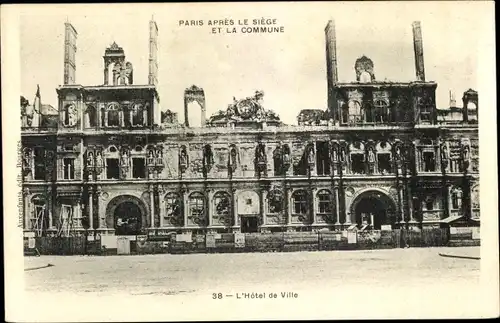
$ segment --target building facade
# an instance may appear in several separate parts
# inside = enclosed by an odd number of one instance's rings
[[[425,80],[422,36],[419,22],[413,24],[416,76],[413,82],[382,82],[376,80],[373,63],[367,56],[359,57],[354,66],[356,82],[338,83],[335,28],[332,20],[325,29],[328,94],[328,107],[324,110],[302,110],[297,118],[299,125],[284,125],[276,113],[264,107],[264,93],[260,91],[246,98],[234,99],[227,108],[207,118],[205,114],[205,92],[195,84],[184,91],[184,122],[178,123],[176,113],[161,110],[157,88],[157,24],[150,21],[149,73],[148,85],[136,85],[133,81],[133,65],[125,60],[125,50],[114,43],[104,51],[103,85],[85,86],[76,84],[76,30],[67,22],[65,26],[64,84],[58,88],[58,116],[47,116],[36,109],[22,109],[23,208],[25,232],[51,236],[87,234],[128,235],[163,235],[172,232],[255,232],[337,230],[356,227],[360,229],[437,226],[457,221],[470,225],[479,225],[478,93],[470,89],[463,94],[463,108],[437,109],[435,95],[437,84]],[[201,127],[189,127],[189,113],[201,113]],[[189,102],[198,102],[200,110],[189,109]],[[53,122],[41,122],[51,117]]]

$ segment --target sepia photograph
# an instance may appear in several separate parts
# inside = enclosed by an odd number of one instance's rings
[[[24,322],[246,320],[274,319],[486,318],[499,316],[498,241],[494,3],[485,1],[374,2],[330,2],[2,5],[2,119],[6,320]]]

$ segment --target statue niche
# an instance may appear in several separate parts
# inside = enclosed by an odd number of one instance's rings
[[[468,170],[468,169],[470,165],[470,142],[467,138],[463,138],[461,141],[461,153],[462,165],[462,169],[463,171]]]
[[[274,164],[274,172],[275,176],[282,176],[286,174],[291,165],[290,150],[289,146],[286,144],[283,145],[281,144],[274,150],[273,154]]]
[[[208,144],[206,144],[203,148],[203,171],[205,178],[207,175],[211,170],[214,163],[214,158],[212,149],[210,145]]]
[[[256,171],[257,169],[256,175],[260,176],[264,174],[265,176],[267,169],[267,158],[265,150],[265,145],[262,143],[258,143],[258,144],[255,150],[255,159]]]
[[[188,154],[187,153],[187,149],[184,145],[180,147],[179,154],[179,169],[181,173],[183,173],[187,170],[189,162]]]
[[[239,162],[239,155],[236,147],[233,143],[230,147],[230,149],[228,161],[228,168],[231,172],[231,175],[235,171]]]

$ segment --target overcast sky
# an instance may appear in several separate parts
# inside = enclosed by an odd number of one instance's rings
[[[126,59],[134,65],[134,84],[146,84],[148,73],[148,23],[153,14],[159,29],[159,91],[162,109],[170,109],[179,113],[179,121],[183,120],[183,90],[193,84],[203,88],[206,94],[207,116],[221,109],[226,109],[233,97],[239,98],[252,95],[255,90],[263,90],[265,107],[276,111],[285,123],[296,124],[296,116],[301,109],[325,109],[327,100],[324,28],[329,19],[335,19],[336,26],[339,81],[355,81],[354,61],[364,54],[373,60],[377,80],[402,81],[416,80],[411,23],[416,20],[421,21],[422,27],[426,80],[438,82],[437,101],[439,109],[449,107],[449,89],[454,92],[460,106],[462,93],[469,88],[477,88],[477,75],[478,41],[487,25],[480,19],[485,6],[465,2],[385,3],[247,3],[229,4],[83,5],[37,5],[25,6],[20,19],[21,86],[22,94],[32,103],[38,83],[41,89],[42,102],[57,107],[56,87],[63,82],[64,22],[68,19],[78,32],[76,62],[76,84],[99,85],[103,83],[103,56],[105,48],[115,41],[125,50]],[[235,19],[276,18],[278,26],[284,26],[284,33],[270,34],[212,34],[208,19]],[[179,20],[204,20],[204,26],[179,26]]]

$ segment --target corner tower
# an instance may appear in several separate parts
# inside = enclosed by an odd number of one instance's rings
[[[149,23],[149,63],[148,84],[157,86],[158,80],[158,61],[157,59],[158,45],[157,41],[158,37],[158,28],[156,23],[153,19]]]
[[[336,99],[335,85],[338,81],[337,63],[336,42],[336,35],[335,24],[334,20],[329,20],[325,29],[326,53],[327,82],[327,86],[328,110],[331,115],[330,117],[335,119],[333,113],[337,110],[336,107],[337,97]]]
[[[76,30],[71,23],[67,22],[65,24],[65,31],[64,54],[64,77],[63,84],[66,85],[71,84],[75,84],[76,80],[76,60],[75,60],[77,48],[76,46],[77,34]]]

